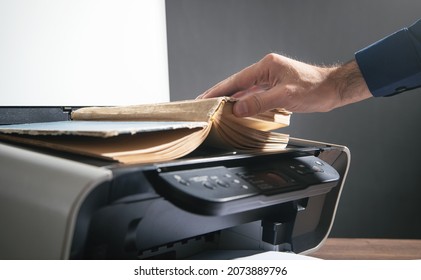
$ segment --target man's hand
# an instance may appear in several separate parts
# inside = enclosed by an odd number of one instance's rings
[[[233,113],[237,116],[242,117],[251,116],[275,108],[282,108],[294,112],[325,112],[341,106],[368,98],[372,96],[368,89],[355,61],[350,62],[341,66],[325,67],[316,66],[297,61],[277,54],[268,54],[260,61],[244,69],[219,83],[197,98],[208,98],[222,96],[231,96],[239,100],[234,104]]]

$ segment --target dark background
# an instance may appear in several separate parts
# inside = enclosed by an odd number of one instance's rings
[[[395,31],[408,26],[421,17],[421,0],[380,1],[355,0],[351,1],[315,0],[167,0],[167,14],[171,100],[192,99],[219,81],[260,59],[269,52],[277,52],[310,63],[329,65],[349,61],[356,51]],[[351,149],[351,167],[341,199],[331,236],[342,237],[411,238],[421,238],[421,153],[420,149],[421,93],[420,89],[393,97],[371,99],[326,113],[293,114],[290,128],[282,131],[294,137],[345,145]]]

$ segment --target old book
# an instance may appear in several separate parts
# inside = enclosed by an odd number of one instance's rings
[[[254,117],[242,118],[235,117],[232,113],[232,106],[235,101],[228,98],[223,98],[191,100],[153,104],[112,107],[89,107],[80,109],[73,112],[71,121],[9,125],[0,126],[0,139],[17,142],[91,156],[114,160],[123,163],[147,163],[160,162],[179,158],[190,153],[203,144],[231,150],[264,151],[278,151],[285,148],[289,139],[288,135],[272,131],[289,125],[291,112],[280,109],[272,110]]]

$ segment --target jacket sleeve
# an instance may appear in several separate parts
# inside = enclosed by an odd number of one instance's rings
[[[421,20],[419,20],[408,28],[404,28],[361,50],[355,54],[355,58],[371,93],[376,97],[385,96],[389,96],[413,89],[421,86]]]

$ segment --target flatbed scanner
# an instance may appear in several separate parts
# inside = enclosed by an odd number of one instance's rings
[[[346,147],[292,138],[286,150],[276,153],[249,153],[206,149],[202,147],[189,156],[163,163],[127,165],[0,141],[0,259],[154,259],[235,258],[258,252],[289,252],[304,255],[318,249],[329,234],[350,161],[350,153]],[[72,110],[86,106],[114,106],[169,101],[169,74],[167,45],[165,0],[129,1],[104,1],[88,0],[72,3],[69,10],[67,1],[37,2],[26,0],[28,5],[11,1],[0,2],[0,9],[8,12],[7,24],[0,26],[3,48],[0,54],[0,72],[4,74],[1,85],[0,110],[0,124],[59,121],[68,120]]]
[[[261,252],[270,251],[306,254],[318,249],[327,237],[331,228],[350,161],[350,153],[346,147],[292,138],[286,150],[278,153],[263,153],[253,154],[201,149],[184,158],[158,164],[126,165],[79,156],[5,143],[0,143],[0,219],[3,225],[0,234],[0,259],[177,259],[194,258],[205,253],[233,251],[242,256],[243,252]],[[225,258],[223,253],[216,258]]]

